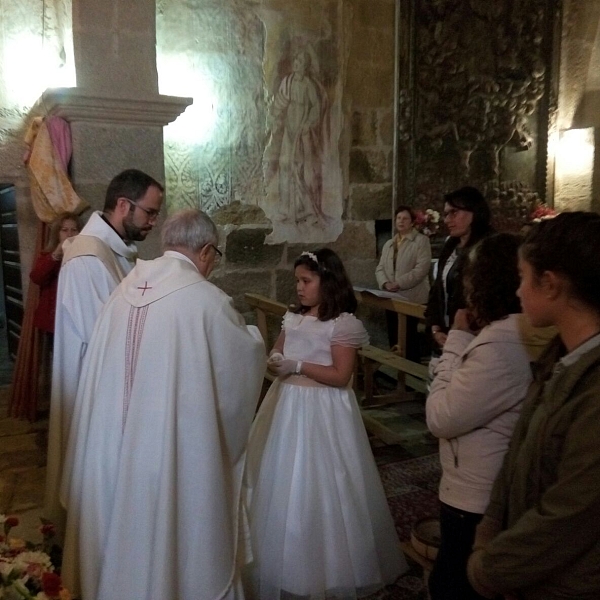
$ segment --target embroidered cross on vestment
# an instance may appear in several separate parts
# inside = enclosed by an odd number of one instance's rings
[[[142,296],[144,296],[146,290],[151,289],[152,289],[152,287],[147,285],[148,283],[146,280],[144,287],[137,287],[137,289],[142,290]]]

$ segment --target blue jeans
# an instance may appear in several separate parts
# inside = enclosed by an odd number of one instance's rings
[[[440,520],[441,540],[439,550],[429,578],[429,589],[431,600],[484,600],[484,598],[475,592],[468,581],[466,569],[468,559],[471,553],[477,524],[481,521],[483,515],[460,510],[443,503],[440,510]]]

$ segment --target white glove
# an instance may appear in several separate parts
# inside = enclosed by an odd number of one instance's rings
[[[289,359],[282,358],[281,360],[275,361],[269,364],[271,370],[279,376],[281,377],[293,374],[299,374],[302,362],[300,361]]]
[[[274,362],[279,362],[284,359],[284,355],[280,353],[275,351],[270,354],[267,360],[267,363],[270,364]]]

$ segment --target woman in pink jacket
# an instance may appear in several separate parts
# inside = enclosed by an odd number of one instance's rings
[[[481,598],[468,583],[466,565],[474,539],[475,529],[487,507],[495,477],[499,471],[532,376],[529,363],[538,357],[551,337],[547,333],[533,330],[522,317],[520,304],[515,292],[519,285],[518,262],[519,236],[503,233],[484,238],[471,251],[464,277],[465,293],[468,308],[458,310],[444,347],[426,405],[427,424],[432,434],[439,438],[442,478],[439,486],[441,538],[441,544],[429,581],[431,600],[469,600]]]

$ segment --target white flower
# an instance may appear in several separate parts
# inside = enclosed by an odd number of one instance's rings
[[[425,213],[429,216],[429,220],[434,223],[438,223],[440,219],[440,215],[439,212],[432,209],[427,209]]]
[[[8,577],[12,572],[14,568],[14,564],[10,562],[3,559],[1,560],[0,561],[0,576],[4,577]]]
[[[14,562],[15,568],[39,578],[45,572],[51,572],[54,570],[50,558],[46,553],[37,551],[25,551],[27,552],[22,552],[15,557]]]

